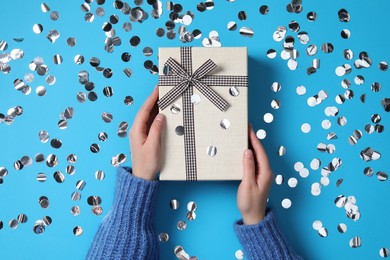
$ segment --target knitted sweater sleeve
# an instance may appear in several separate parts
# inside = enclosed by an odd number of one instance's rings
[[[251,225],[244,225],[241,219],[234,223],[234,230],[242,246],[247,260],[270,259],[275,259],[279,260],[284,259],[288,260],[293,259],[302,259],[300,256],[296,255],[292,248],[288,244],[276,224],[273,213],[272,211],[268,210],[266,216],[259,224]]]
[[[87,259],[123,259],[142,260],[147,259],[153,260],[158,259],[158,247],[157,236],[153,227],[153,218],[156,196],[158,185],[158,181],[147,181],[136,177],[131,174],[131,168],[118,167],[117,177],[114,200],[111,210],[103,220],[97,232],[87,255]]]

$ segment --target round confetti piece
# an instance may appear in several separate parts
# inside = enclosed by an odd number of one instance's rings
[[[309,170],[306,168],[304,168],[299,171],[299,175],[303,178],[305,178],[309,176]]]
[[[297,186],[298,182],[299,181],[295,178],[293,177],[289,179],[288,182],[289,187],[294,188]]]
[[[349,242],[350,247],[352,248],[356,248],[361,247],[362,243],[361,238],[358,236],[356,236],[352,238],[351,239]]]
[[[311,187],[311,192],[313,196],[317,196],[320,195],[321,191],[321,185],[318,183],[313,183]]]
[[[220,126],[221,128],[226,130],[230,128],[231,124],[229,120],[227,119],[222,119],[220,122]]]
[[[168,241],[169,240],[169,236],[168,233],[160,233],[159,236],[159,241],[164,243]]]
[[[330,182],[330,181],[328,177],[321,177],[320,182],[323,186],[328,186]]]
[[[306,123],[304,123],[303,125],[302,123],[301,130],[303,133],[309,133],[311,131],[311,127],[310,124]]]
[[[301,96],[305,94],[306,92],[306,88],[305,87],[301,85],[302,86],[298,86],[296,89],[296,93]]]
[[[290,199],[286,198],[282,200],[281,204],[283,208],[287,209],[291,207],[292,203]]]
[[[274,118],[272,114],[271,113],[268,113],[264,114],[263,118],[266,123],[272,123]]]
[[[318,230],[316,231],[320,230],[323,226],[322,222],[319,220],[315,220],[312,225],[314,230]]]
[[[260,129],[256,132],[256,136],[260,139],[262,140],[266,138],[266,131],[264,129]]]
[[[296,162],[294,165],[294,170],[298,172],[302,170],[304,167],[303,163],[301,162]]]
[[[345,225],[347,224],[341,223],[337,226],[337,230],[341,233],[345,233],[347,230],[347,226]]]
[[[318,170],[321,165],[321,161],[317,158],[315,158],[311,161],[310,166],[312,170]]]
[[[327,120],[323,120],[321,124],[322,128],[325,129],[329,129],[331,126],[331,122],[330,121],[326,119]]]
[[[323,227],[318,230],[318,234],[322,237],[327,237],[328,235],[328,230],[325,228]]]
[[[75,236],[81,236],[83,232],[83,230],[81,226],[76,226],[75,228],[74,226],[73,233]]]
[[[243,251],[239,249],[239,251],[238,249],[235,253],[235,256],[237,260],[241,260],[244,259],[244,255]]]
[[[277,185],[281,185],[283,183],[284,179],[284,177],[282,175],[278,174],[275,178],[275,182]]]
[[[387,258],[389,255],[389,249],[387,248],[381,248],[379,251],[379,255],[383,258]]]
[[[178,230],[182,231],[186,229],[187,225],[185,221],[180,220],[179,222],[178,220],[177,226]]]

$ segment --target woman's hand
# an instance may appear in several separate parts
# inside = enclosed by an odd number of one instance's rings
[[[134,176],[147,180],[154,180],[157,172],[160,170],[161,158],[161,135],[165,122],[165,116],[158,113],[158,108],[157,104],[158,96],[158,88],[157,86],[142,106],[137,114],[130,132],[130,146],[132,161],[132,171]]]
[[[266,209],[266,204],[269,192],[273,179],[272,171],[265,151],[255,134],[251,125],[249,128],[249,140],[253,150],[248,149],[244,152],[243,159],[243,178],[237,192],[237,203],[239,211],[240,211],[245,225],[257,224],[264,218]]]

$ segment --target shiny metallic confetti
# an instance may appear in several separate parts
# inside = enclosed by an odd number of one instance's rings
[[[41,6],[42,13],[43,11],[45,13],[50,11],[50,7],[45,3],[42,3]]]
[[[323,225],[321,221],[319,220],[315,220],[312,225],[313,229],[318,231],[319,230],[323,227]]]
[[[8,170],[4,167],[0,167],[0,177],[2,177],[7,176],[8,172]]]
[[[347,230],[347,226],[345,225],[347,224],[341,223],[337,226],[337,230],[341,233],[345,233]]]
[[[284,156],[286,153],[286,148],[283,146],[279,146],[277,154],[280,156]]]
[[[126,162],[127,158],[127,156],[126,155],[121,153],[122,154],[117,154],[117,155],[112,157],[111,160],[111,164],[115,167],[116,167]]]
[[[19,214],[17,218],[17,221],[22,224],[26,223],[28,220],[28,218],[26,214],[22,213],[23,214]]]
[[[101,116],[104,122],[109,123],[113,120],[113,118],[112,114],[108,113],[109,112],[104,112]]]
[[[260,129],[256,132],[256,136],[260,139],[262,140],[265,139],[266,135],[267,135],[265,130],[264,129]]]
[[[244,259],[244,254],[242,250],[238,250],[235,252],[235,256],[237,260],[241,260]]]
[[[54,21],[57,21],[60,17],[59,13],[56,11],[52,11],[50,14],[50,19]]]
[[[174,249],[174,253],[178,259],[183,260],[190,260],[190,258],[189,254],[185,252],[183,247],[179,246],[176,246]]]
[[[284,179],[285,178],[281,175],[280,174],[276,175],[275,179],[275,183],[278,185],[281,185],[283,183]]]
[[[73,192],[71,195],[71,199],[74,201],[79,201],[81,198],[81,194],[78,192]]]
[[[81,226],[76,226],[75,228],[74,226],[73,233],[75,236],[81,236],[83,232],[83,230]]]
[[[164,243],[168,241],[169,240],[169,236],[168,233],[160,233],[159,236],[159,241]]]
[[[45,196],[41,196],[38,200],[39,205],[43,208],[45,209],[49,207],[49,199]]]
[[[263,117],[264,121],[264,122],[268,123],[272,123],[274,119],[273,115],[270,113],[265,113]]]
[[[282,200],[281,204],[283,208],[287,209],[291,207],[292,203],[290,199],[286,198]]]
[[[227,28],[228,30],[233,31],[237,29],[237,25],[236,22],[232,21],[230,21],[229,23],[228,21]]]
[[[287,181],[289,187],[294,188],[297,186],[298,182],[299,181],[295,178],[293,177],[289,179],[288,182]]]
[[[50,30],[47,35],[48,36],[46,36],[48,40],[52,43],[56,43],[54,42],[60,37],[60,33],[56,30]]]
[[[388,180],[388,176],[387,173],[380,171],[376,173],[377,177],[379,181],[386,181]]]
[[[14,229],[18,228],[19,224],[17,220],[15,219],[13,219],[9,221],[9,224],[10,228]]]
[[[324,227],[323,227],[318,230],[318,234],[322,237],[327,237],[328,235],[328,230]]]
[[[177,229],[181,231],[185,230],[187,226],[186,222],[181,220],[179,221],[178,221],[177,225]]]
[[[381,154],[377,151],[374,150],[370,147],[368,147],[366,148],[360,152],[360,156],[364,161],[368,162],[372,160],[377,160],[381,158]]]
[[[170,205],[171,209],[176,210],[179,208],[179,204],[180,205],[178,200],[174,199],[173,198],[170,202]]]
[[[229,120],[228,119],[224,119],[220,121],[220,126],[221,128],[226,130],[229,129],[231,124]]]
[[[387,248],[381,248],[379,251],[379,255],[383,258],[385,258],[389,257],[389,249]]]
[[[60,171],[56,171],[53,176],[56,182],[59,183],[63,183],[65,180],[65,178],[62,172]]]
[[[349,242],[350,247],[352,248],[356,248],[361,247],[362,243],[361,238],[358,236],[356,236],[352,238]]]
[[[311,125],[307,123],[305,123],[301,125],[301,131],[304,133],[309,133],[311,130]]]
[[[179,136],[183,136],[184,134],[184,127],[182,126],[177,126],[175,129],[175,133]]]
[[[206,151],[209,156],[211,157],[215,157],[217,153],[217,148],[215,146],[211,145],[212,146],[207,147],[207,151]]]
[[[80,214],[80,207],[78,206],[73,206],[71,209],[71,211],[72,215],[77,216]]]
[[[127,106],[131,106],[133,104],[134,100],[131,96],[126,96],[124,100],[125,105]]]
[[[338,12],[339,20],[342,22],[349,22],[350,20],[350,16],[347,10],[345,9],[340,9]]]
[[[92,211],[93,214],[97,216],[100,216],[103,212],[103,208],[99,205],[95,205],[97,206],[93,206],[91,211]]]
[[[186,218],[190,221],[192,221],[196,219],[196,213],[193,211],[189,211],[188,213],[187,211]]]

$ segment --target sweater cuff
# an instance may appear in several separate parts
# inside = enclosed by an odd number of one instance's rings
[[[125,211],[134,218],[145,218],[144,220],[151,220],[153,214],[155,201],[155,197],[157,192],[158,186],[158,181],[151,181],[142,179],[137,177],[132,174],[132,169],[128,167],[118,167],[113,208],[111,213],[121,212],[122,215]]]
[[[267,209],[266,216],[259,224],[251,225],[244,225],[242,219],[234,223],[234,229],[248,259],[294,259],[298,258],[289,246],[283,236],[276,224],[273,212],[269,209]]]

